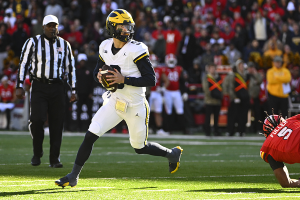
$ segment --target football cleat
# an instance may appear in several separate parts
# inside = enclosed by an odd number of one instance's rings
[[[172,154],[173,152],[175,157],[176,155],[177,159],[177,160],[178,161],[173,163],[169,162],[169,172],[171,173],[175,173],[178,169],[180,166],[180,160],[183,149],[179,146],[172,148]]]
[[[55,180],[55,185],[61,186],[63,188],[67,186],[76,187],[77,183],[77,179],[74,180],[76,181],[69,181],[69,178],[66,176],[62,178],[56,181]]]

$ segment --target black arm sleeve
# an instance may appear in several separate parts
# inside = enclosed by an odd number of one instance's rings
[[[102,66],[106,63],[104,62],[98,57],[97,64],[93,72],[93,76],[94,80],[98,83],[100,83],[97,77],[97,75],[99,71],[100,68],[102,68]]]
[[[135,78],[137,77],[125,77],[124,84],[130,85],[138,87],[146,87],[155,86],[156,84],[156,78],[154,70],[148,56],[145,57],[137,61],[136,64],[141,74],[141,77]]]
[[[270,166],[273,170],[273,171],[279,168],[283,168],[284,167],[284,163],[283,162],[279,162],[275,160],[274,159],[271,155],[268,155],[268,161],[270,165]]]

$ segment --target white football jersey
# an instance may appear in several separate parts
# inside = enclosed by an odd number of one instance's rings
[[[142,58],[149,55],[148,48],[144,43],[133,40],[128,41],[119,51],[117,54],[113,55],[112,51],[111,51],[113,43],[113,39],[112,38],[105,40],[100,44],[99,49],[99,57],[106,65],[115,66],[120,66],[121,74],[126,77],[141,77],[141,74],[136,64],[137,61]],[[124,84],[124,89],[117,89],[117,91],[112,94],[111,98],[118,98],[127,101],[130,107],[144,102],[146,87],[138,87]]]

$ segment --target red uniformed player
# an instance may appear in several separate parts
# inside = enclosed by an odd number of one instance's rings
[[[15,92],[15,88],[13,84],[10,83],[7,76],[3,76],[1,80],[0,89],[0,111],[5,111],[6,115],[7,123],[6,129],[8,130],[10,125],[10,112],[14,105],[12,102],[15,100],[15,95],[14,97]]]
[[[156,85],[152,87],[151,86],[150,92],[149,103],[151,112],[154,112],[156,129],[157,129],[156,133],[159,135],[169,135],[169,133],[164,131],[163,128],[163,121],[162,117],[163,105],[163,101],[162,92],[164,92],[165,88],[161,83],[168,84],[168,80],[166,76],[163,72],[163,68],[162,66],[158,66],[158,58],[155,54],[151,54],[149,57],[150,60],[154,69],[155,74],[156,78]]]
[[[14,99],[14,92],[15,88],[13,84],[10,84],[10,83],[7,76],[3,76],[5,77],[2,77],[0,87],[0,98],[1,102],[5,103],[9,103],[13,101]]]
[[[295,179],[291,179],[288,172],[287,168],[284,163],[294,164],[295,163],[300,163],[300,133],[299,135],[300,127],[300,114],[287,119],[286,120],[279,115],[274,115],[274,114],[267,117],[264,121],[263,128],[266,139],[260,151],[260,156],[265,162],[269,163],[274,172],[275,176],[282,187],[300,187],[300,181]]]
[[[169,129],[171,129],[170,126],[173,126],[172,120],[171,118],[173,105],[174,105],[175,111],[179,118],[179,122],[180,122],[185,134],[186,134],[186,128],[184,114],[184,102],[182,101],[186,101],[188,97],[188,93],[183,93],[183,95],[181,95],[180,86],[182,83],[181,79],[182,77],[183,69],[181,66],[175,65],[177,64],[177,60],[175,55],[173,54],[168,54],[165,58],[165,63],[167,67],[163,69],[163,73],[165,74],[168,79],[168,84],[166,84],[166,89],[164,93],[164,99],[165,109],[168,116],[168,121]]]

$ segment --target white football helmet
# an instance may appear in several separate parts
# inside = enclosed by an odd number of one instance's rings
[[[176,66],[177,62],[176,56],[173,54],[167,54],[165,57],[165,62],[167,66],[167,67],[172,68],[174,68]]]
[[[158,65],[158,57],[154,54],[150,54],[149,58],[152,64],[153,68],[157,67]]]

